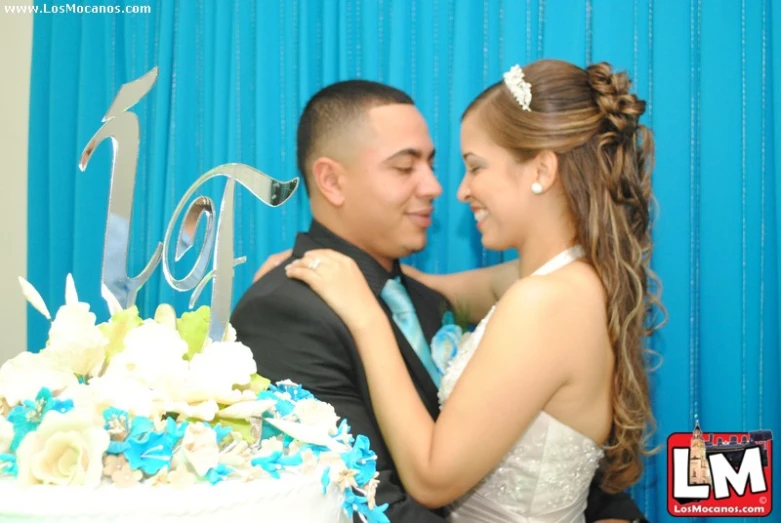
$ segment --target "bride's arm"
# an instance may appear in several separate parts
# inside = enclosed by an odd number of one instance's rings
[[[536,279],[515,283],[497,308],[480,345],[435,423],[421,402],[398,350],[389,322],[379,308],[349,325],[358,346],[368,379],[372,403],[385,439],[406,489],[413,497],[426,506],[440,507],[456,499],[474,486],[496,466],[554,394],[568,379],[570,366],[564,348],[573,346],[572,329],[561,329],[562,315],[569,316],[564,292]]]
[[[519,269],[517,260],[511,260],[494,266],[455,273],[438,275],[426,273],[407,265],[403,265],[402,270],[406,274],[444,295],[456,309],[463,308],[468,314],[470,322],[476,323],[486,315],[490,309],[504,294],[509,287],[518,279]]]
[[[314,250],[286,266],[287,276],[305,281],[342,318],[354,337],[368,380],[372,403],[382,432],[407,491],[425,506],[440,507],[457,498],[474,486],[493,469],[559,389],[568,382],[585,359],[573,357],[601,321],[592,308],[586,308],[571,299],[571,289],[549,278],[528,278],[515,282],[499,302],[478,348],[447,401],[436,423],[431,419],[414,386],[396,343],[390,322],[354,261],[342,254],[327,250]]]

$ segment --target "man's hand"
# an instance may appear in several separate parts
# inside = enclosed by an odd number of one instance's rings
[[[264,262],[257,271],[253,279],[253,283],[260,279],[264,275],[277,266],[292,255],[292,248],[284,251],[270,255]]]

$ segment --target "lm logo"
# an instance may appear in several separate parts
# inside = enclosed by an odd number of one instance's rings
[[[706,515],[711,517],[744,515],[765,516],[772,511],[772,432],[763,430],[746,433],[702,433],[698,423],[692,433],[674,433],[668,439],[668,511],[672,516],[690,517],[698,515]]]

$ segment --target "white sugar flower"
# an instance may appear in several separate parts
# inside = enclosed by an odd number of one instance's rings
[[[98,419],[102,417],[103,410],[110,405],[101,407],[96,403],[93,388],[85,383],[79,383],[67,387],[57,394],[57,400],[71,400],[74,406],[85,412],[92,412]]]
[[[167,478],[170,485],[178,489],[185,489],[196,483],[197,479],[196,475],[189,471],[188,467],[184,464],[181,464],[168,473]]]
[[[204,477],[208,470],[218,465],[219,460],[219,451],[216,438],[216,432],[210,427],[201,423],[191,423],[186,426],[181,449],[186,460],[199,477]]]
[[[233,419],[239,419],[243,420],[251,418],[260,418],[262,414],[268,410],[277,403],[273,400],[254,400],[250,401],[240,401],[220,410],[218,415],[222,418]]]
[[[284,445],[282,439],[276,438],[268,438],[261,441],[260,446],[260,450],[259,454],[264,456],[272,454],[276,452],[282,452],[284,449]]]
[[[96,319],[95,314],[89,311],[89,304],[76,302],[64,305],[58,311],[49,331],[49,344],[41,353],[61,367],[69,369],[75,374],[81,376],[93,376],[98,374],[101,370],[105,361],[107,340],[95,323]]]
[[[164,407],[164,399],[156,392],[131,375],[120,373],[114,373],[90,379],[89,388],[91,395],[91,399],[97,411],[103,412],[108,406],[127,411],[133,416],[140,416],[155,418],[162,414]]]
[[[209,400],[197,403],[189,403],[185,401],[167,401],[162,409],[166,412],[172,412],[179,413],[184,418],[191,418],[206,421],[212,421],[217,414],[220,408],[216,401],[212,400]]]
[[[233,441],[220,452],[219,462],[233,469],[242,469],[248,471],[253,468],[251,464],[252,453],[247,442],[237,433],[233,433],[225,437]]]
[[[338,417],[332,405],[313,399],[305,399],[297,402],[294,408],[293,412],[298,418],[301,423],[312,427],[332,435],[336,434],[337,428]]]
[[[109,434],[102,426],[96,425],[94,417],[89,413],[74,409],[63,414],[54,410],[47,413],[37,430],[28,434],[22,441],[17,450],[18,479],[21,485],[48,484],[62,486],[74,486],[81,485],[95,487],[100,483],[103,470],[103,455],[109,444]]]
[[[42,387],[46,387],[53,391],[58,391],[78,383],[77,379],[71,371],[58,365],[55,361],[47,358],[39,353],[23,352],[3,364],[0,368],[0,399],[4,398],[9,407],[13,407],[26,399],[34,399]]]
[[[354,477],[357,475],[358,471],[348,468],[343,461],[330,467],[329,475],[331,482],[336,484],[342,492],[343,491],[348,488],[357,488],[358,485]]]
[[[154,319],[155,321],[171,328],[172,329],[176,329],[176,313],[173,307],[169,304],[160,304],[157,308],[155,312]]]
[[[191,361],[187,381],[185,401],[192,402],[212,399],[223,404],[234,404],[243,398],[242,392],[233,388],[237,386],[245,386],[250,383],[251,375],[257,372],[257,367],[250,349],[246,346],[237,342],[216,342],[205,347],[201,352],[194,355]]]
[[[363,488],[364,495],[367,499],[367,504],[370,510],[373,510],[376,506],[376,493],[379,482],[375,473],[375,477],[366,484]]]
[[[314,453],[310,449],[306,449],[301,452],[302,461],[301,468],[301,474],[310,474],[314,473],[318,466],[318,460]]]
[[[153,320],[146,320],[143,324],[128,332],[124,341],[125,349],[114,357],[105,373],[106,377],[124,374],[133,377],[145,385],[165,395],[169,395],[180,389],[187,374],[187,363],[183,358],[188,348],[186,342],[182,340],[177,331]]]

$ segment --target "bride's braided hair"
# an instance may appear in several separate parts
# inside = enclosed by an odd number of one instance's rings
[[[564,61],[542,60],[523,67],[525,77],[532,87],[531,111],[524,111],[503,82],[491,86],[472,103],[464,115],[477,109],[493,141],[514,154],[519,161],[529,160],[544,149],[557,153],[560,177],[576,229],[575,241],[585,248],[587,258],[597,272],[605,289],[607,325],[615,359],[613,394],[613,425],[602,467],[602,489],[611,492],[620,491],[637,481],[642,472],[642,456],[646,451],[646,439],[655,426],[650,404],[647,370],[647,337],[660,326],[655,313],[665,314],[659,298],[660,283],[650,268],[652,211],[651,174],[654,148],[652,134],[639,120],[645,109],[645,103],[629,91],[631,83],[625,73],[614,73],[608,63],[595,64],[583,69]]]

